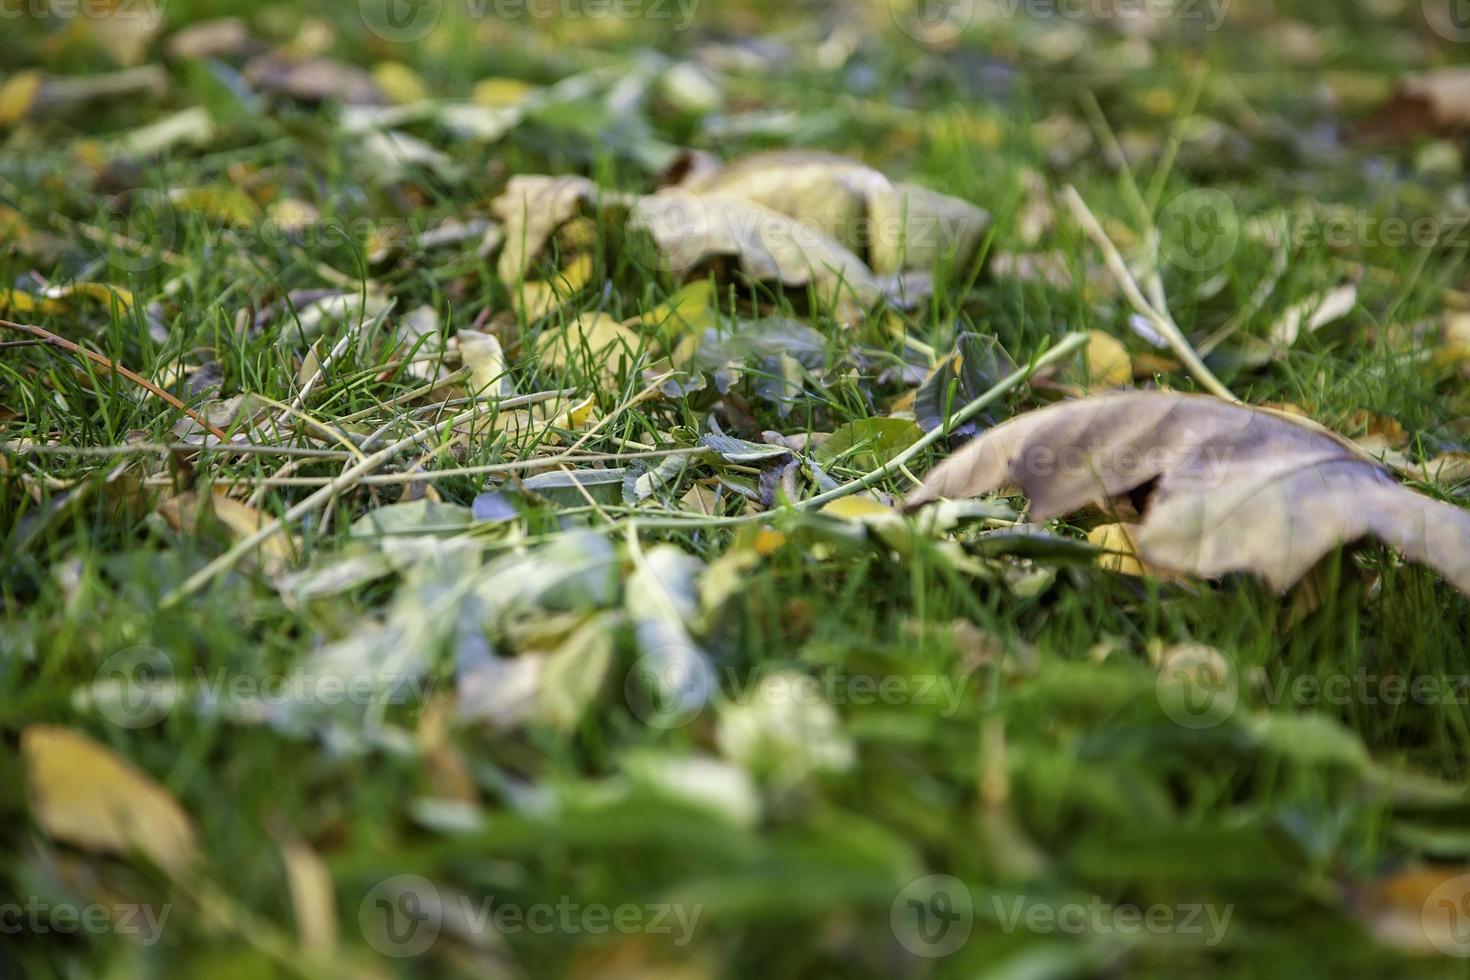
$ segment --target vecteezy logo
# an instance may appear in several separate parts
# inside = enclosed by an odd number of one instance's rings
[[[359,7],[362,20],[369,30],[384,40],[396,43],[407,43],[420,40],[426,36],[438,25],[443,13],[443,0],[359,0]]]
[[[955,952],[968,940],[973,928],[973,901],[968,887],[954,876],[935,874],[917,879],[904,888],[895,899],[890,910],[890,922],[894,935],[905,949],[917,956],[928,958],[942,958]]]
[[[172,201],[165,193],[149,188],[140,188],[131,192],[115,196],[109,200],[97,218],[97,223],[103,233],[101,244],[105,260],[124,274],[135,274],[149,271],[162,264],[170,251],[176,246],[179,235],[179,218]]]
[[[890,13],[895,23],[904,34],[924,44],[950,45],[962,36],[974,18],[976,0],[889,0]]]
[[[1423,905],[1421,919],[1424,934],[1432,946],[1443,954],[1460,958],[1470,958],[1470,875],[1459,875],[1443,881],[1430,892]]]
[[[177,695],[177,689],[172,661],[162,650],[149,646],[136,646],[113,653],[100,664],[90,691],[91,701],[101,715],[113,724],[129,729],[141,729],[157,724],[170,713]]]
[[[1160,217],[1164,259],[1177,267],[1196,272],[1212,272],[1223,267],[1234,255],[1240,241],[1240,224],[1238,212],[1229,196],[1222,191],[1210,189],[1199,189],[1182,193],[1167,204]]]
[[[652,728],[668,730],[684,727],[693,722],[713,695],[717,685],[714,673],[701,652],[686,644],[671,643],[649,648],[630,669],[625,680],[625,695],[632,711],[639,719]]]
[[[426,952],[438,938],[442,923],[442,907],[438,891],[431,881],[419,875],[399,875],[380,882],[364,897],[359,910],[359,925],[368,944],[384,955],[399,958],[415,957]]]
[[[1161,665],[1156,680],[1156,695],[1163,712],[1178,725],[1195,730],[1209,729],[1223,723],[1233,714],[1238,700],[1238,687],[1236,673],[1229,663],[1218,651],[1202,646],[1189,646],[1170,651]]]
[[[1423,12],[1426,20],[1436,33],[1448,40],[1461,43],[1470,42],[1470,0],[1423,0]]]

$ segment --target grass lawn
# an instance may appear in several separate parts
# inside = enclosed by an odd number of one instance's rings
[[[1210,391],[1314,420],[1392,466],[1399,483],[1456,505],[1470,482],[1470,209],[1466,98],[1412,99],[1412,74],[1468,62],[1470,31],[1436,5],[1399,0],[1071,3],[729,2],[252,4],[232,0],[0,3],[0,913],[0,977],[1438,977],[1466,977],[1470,943],[1470,603],[1449,581],[1371,540],[1336,549],[1284,593],[1249,573],[1206,579],[1136,562],[1098,527],[1140,518],[1097,507],[1029,524],[1024,497],[1003,494],[907,515],[901,501],[935,465],[980,432],[1027,411],[1120,388]],[[716,197],[641,225],[659,188],[754,153],[830,153],[756,160],[766,209],[724,250],[688,226],[725,214]],[[843,275],[792,273],[792,252],[839,240],[862,212]],[[918,227],[919,187],[947,194],[946,251],[894,232]]]

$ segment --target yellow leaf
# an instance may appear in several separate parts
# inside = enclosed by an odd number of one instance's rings
[[[1089,339],[1085,354],[1089,379],[1092,386],[1098,388],[1110,388],[1128,386],[1133,378],[1132,364],[1128,353],[1123,344],[1111,335],[1093,329],[1089,334]]]
[[[249,227],[255,220],[260,212],[254,202],[239,188],[232,186],[200,186],[178,190],[170,193],[170,201],[179,209],[204,215],[208,217],[242,227]]]
[[[619,365],[633,357],[641,347],[641,338],[605,312],[581,314],[562,330],[550,330],[543,334],[537,346],[537,352],[544,367],[556,371],[563,371],[573,367],[585,373],[597,372],[605,379],[615,379],[619,372]]]
[[[673,294],[668,300],[642,315],[642,323],[655,327],[670,324],[683,331],[697,331],[716,324],[715,312],[713,308],[715,299],[715,284],[710,278],[690,283]]]
[[[782,532],[769,528],[762,527],[755,534],[751,546],[758,555],[765,557],[780,549],[786,542],[786,537]]]
[[[849,496],[830,502],[821,508],[821,513],[840,519],[861,522],[868,519],[885,519],[895,517],[896,511],[868,497],[856,496]]]
[[[1441,338],[1441,345],[1436,354],[1436,362],[1443,367],[1450,367],[1470,361],[1470,313],[1451,313],[1446,315]]]
[[[1134,577],[1145,577],[1152,573],[1138,558],[1134,537],[1136,526],[1124,524],[1105,524],[1094,528],[1088,535],[1088,542],[1104,551],[1097,559],[1098,566],[1107,571]]]
[[[398,104],[404,104],[422,101],[429,97],[428,87],[420,75],[408,66],[397,62],[380,62],[373,70],[374,79],[389,101]]]
[[[470,387],[476,396],[491,397],[507,394],[511,388],[506,359],[500,341],[491,334],[470,330],[463,330],[458,333],[458,338],[462,361],[471,373]]]
[[[591,255],[582,255],[571,261],[552,281],[526,281],[513,288],[513,303],[527,322],[538,320],[560,307],[562,303],[581,289],[592,279],[593,263]]]
[[[473,87],[472,100],[477,104],[491,108],[501,108],[519,105],[536,87],[517,79],[491,77],[481,81]]]
[[[54,287],[47,290],[47,297],[57,300],[64,300],[77,296],[97,301],[104,306],[110,306],[115,299],[124,311],[131,310],[134,304],[134,296],[129,290],[103,283],[83,282],[68,286]]]
[[[0,126],[12,126],[26,116],[34,103],[42,84],[42,75],[36,70],[17,72],[0,85]]]
[[[24,315],[39,312],[46,314],[60,313],[66,309],[63,303],[14,289],[0,289],[0,312]]]
[[[80,733],[56,726],[32,725],[22,732],[21,747],[27,773],[32,811],[39,825],[54,839],[83,848],[117,854],[142,853],[160,867],[176,874],[184,870],[198,853],[192,822],[174,798],[152,779],[113,752]]]

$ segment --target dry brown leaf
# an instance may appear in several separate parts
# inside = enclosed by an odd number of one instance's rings
[[[597,200],[600,192],[596,183],[579,176],[518,175],[510,179],[503,194],[492,203],[491,211],[503,224],[505,243],[498,264],[498,273],[504,282],[513,283],[522,280],[555,231]]]
[[[159,512],[175,531],[186,535],[197,534],[199,527],[199,518],[206,510],[238,540],[253,535],[272,519],[247,503],[233,499],[218,491],[207,495],[202,500],[198,494],[186,492],[160,500],[158,508]],[[277,535],[261,545],[262,568],[269,574],[276,574],[286,567],[296,545],[293,538],[287,535]]]
[[[257,89],[268,93],[287,96],[305,102],[339,102],[350,105],[379,105],[384,103],[385,95],[372,75],[358,68],[323,58],[294,60],[274,55],[260,55],[250,61],[244,72],[246,80]]]
[[[103,746],[78,732],[56,726],[32,725],[22,732],[21,747],[26,767],[32,811],[39,825],[54,839],[80,847],[117,854],[142,853],[160,867],[176,874],[184,870],[198,853],[192,822],[174,798],[151,778]]]
[[[1397,483],[1387,471],[1348,441],[1315,424],[1270,411],[1239,406],[1212,397],[1155,392],[1130,392],[1065,403],[1023,415],[984,434],[934,470],[907,502],[910,509],[940,498],[977,496],[1016,486],[1030,498],[1032,519],[1056,518],[1146,488],[1150,492],[1136,538],[1139,556],[1147,563],[1176,572],[1212,577],[1232,572],[1254,572],[1283,592],[1335,547],[1372,535],[1441,573],[1460,590],[1470,594],[1470,512],[1427,498]]]
[[[1470,67],[1459,66],[1439,69],[1400,78],[1392,100],[1369,126],[1370,131],[1392,137],[1409,137],[1426,133],[1443,133],[1470,130]]]
[[[870,268],[881,277],[905,269],[928,270],[939,258],[948,258],[964,270],[974,258],[991,221],[987,212],[971,203],[914,184],[895,184],[881,173],[858,162],[835,155],[803,151],[779,151],[746,157],[714,172],[694,172],[681,186],[700,195],[729,195],[766,207],[815,229],[852,252],[867,255]]]
[[[777,283],[788,288],[813,287],[824,302],[855,301],[864,305],[875,302],[883,294],[879,284],[862,260],[818,229],[763,206],[726,194],[702,195],[676,188],[638,199],[630,215],[630,226],[649,233],[657,247],[662,271],[681,276],[716,256],[736,259],[744,275],[755,282]]]
[[[1470,941],[1464,934],[1462,919],[1464,910],[1470,907],[1470,868],[1450,865],[1408,867],[1394,872],[1371,884],[1353,897],[1354,912],[1380,941],[1410,953],[1425,956],[1437,953],[1462,958],[1470,954]]]

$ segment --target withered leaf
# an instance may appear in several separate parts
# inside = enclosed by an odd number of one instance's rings
[[[1172,571],[1211,577],[1233,572],[1253,572],[1284,592],[1332,549],[1371,535],[1440,572],[1459,589],[1470,594],[1470,512],[1426,497],[1397,483],[1389,472],[1344,439],[1309,421],[1266,410],[1234,405],[1211,397],[1157,392],[1129,392],[1066,403],[1023,415],[981,436],[934,470],[908,500],[910,509],[940,498],[975,496],[1015,486],[1030,498],[1033,519],[1050,519],[1151,487],[1136,538],[1138,556],[1147,564]]]
[[[648,233],[656,243],[661,270],[678,276],[691,271],[713,257],[727,257],[736,260],[745,276],[754,281],[776,283],[789,288],[813,287],[824,301],[854,300],[865,305],[877,301],[882,291],[876,279],[860,258],[818,229],[766,207],[729,194],[697,194],[679,188],[640,198],[630,214],[630,226]]]
[[[510,179],[503,194],[492,203],[492,211],[504,226],[505,244],[499,260],[498,273],[508,283],[517,282],[528,274],[532,262],[556,230],[579,213],[583,207],[593,205],[600,191],[591,180],[577,176],[520,175]]]
[[[21,750],[26,766],[32,809],[38,824],[53,838],[84,848],[118,854],[141,853],[169,872],[182,872],[197,856],[197,841],[191,821],[172,795],[145,774],[101,744],[80,733],[56,726],[34,725],[22,731]]]
[[[915,185],[891,182],[885,175],[856,161],[835,155],[803,151],[780,151],[747,157],[713,172],[694,172],[682,183],[684,188],[702,195],[725,194],[766,207],[818,230],[847,249],[867,257],[870,268],[881,277],[905,269],[928,269],[939,258],[948,258],[964,269],[973,259],[991,222],[987,212],[971,203]]]

